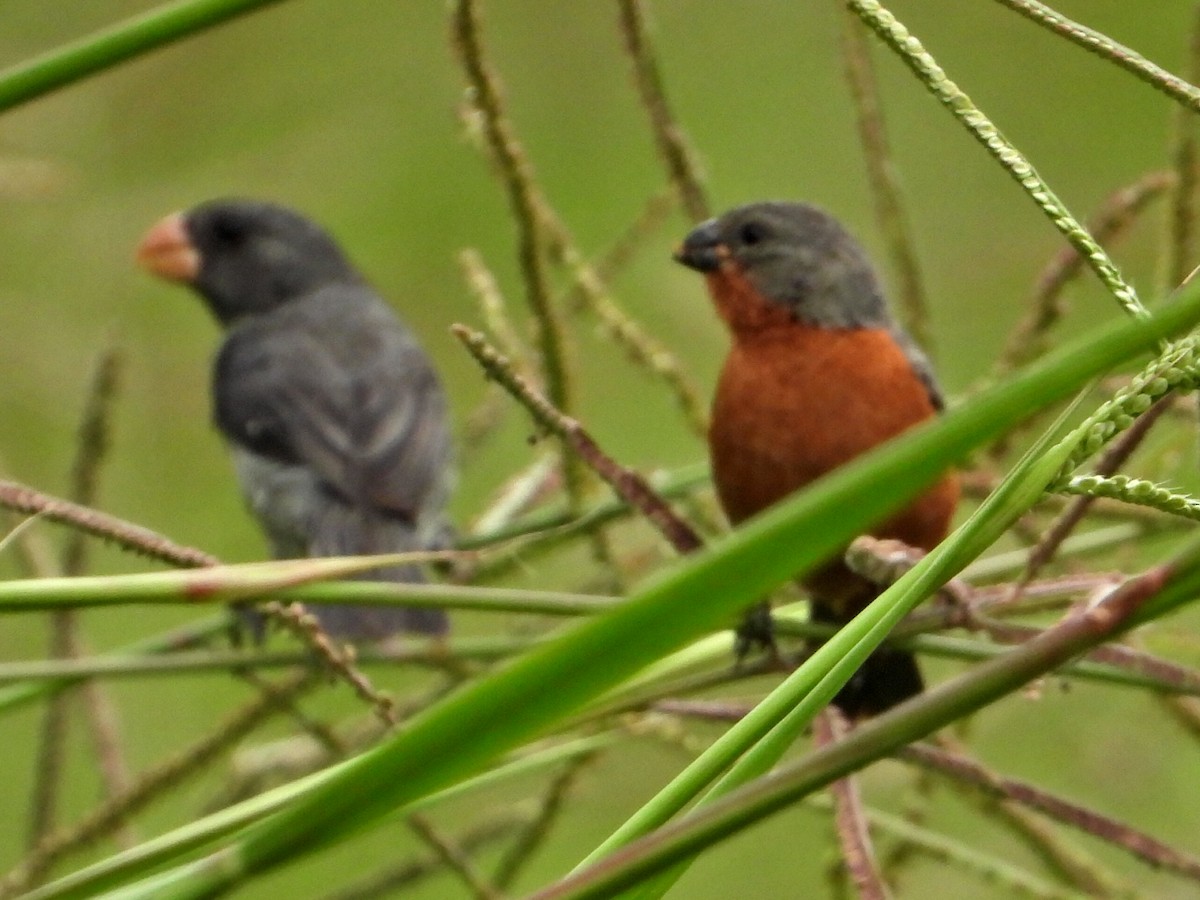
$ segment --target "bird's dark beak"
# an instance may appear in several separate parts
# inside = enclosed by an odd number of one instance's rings
[[[143,268],[152,273],[169,280],[191,283],[197,278],[200,268],[200,254],[188,236],[183,215],[175,212],[161,220],[148,231],[139,244],[136,251],[136,262]]]
[[[675,251],[674,258],[677,262],[701,272],[713,272],[719,268],[722,260],[728,255],[728,250],[721,240],[718,219],[709,219],[699,225],[688,234],[681,245]]]

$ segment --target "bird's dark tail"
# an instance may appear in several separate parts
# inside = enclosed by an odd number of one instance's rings
[[[314,604],[309,607],[310,612],[315,615],[324,631],[334,637],[356,641],[369,641],[380,640],[398,632],[405,632],[438,637],[448,632],[449,624],[445,610],[440,608],[373,605]],[[410,566],[382,570],[357,576],[356,580],[388,581],[406,583],[423,583],[427,580],[419,567]]]
[[[923,691],[923,681],[915,658],[910,652],[884,647],[874,652],[843,687],[833,701],[849,719],[856,719],[877,715]]]
[[[440,522],[416,524],[397,518],[330,504],[317,524],[311,555],[320,556],[405,552],[441,549],[449,545],[449,533]],[[322,605],[311,608],[328,634],[341,638],[363,641],[380,640],[398,632],[407,632],[433,636],[445,634],[450,626],[444,609],[431,607]],[[355,580],[382,581],[415,584],[427,581],[423,567],[410,565],[376,570],[357,576]]]
[[[314,537],[306,555],[313,557],[362,555],[438,549],[449,546],[452,536],[440,521],[421,529],[406,521],[369,512],[362,513],[344,504],[327,503],[320,508],[319,521],[311,523]],[[449,631],[449,620],[442,608],[383,605],[311,604],[308,608],[328,634],[335,638],[359,642],[378,641],[400,632],[440,637]],[[427,581],[423,568],[415,564],[375,570],[356,576],[354,580],[381,581],[416,584]],[[248,607],[240,607],[238,617],[256,641],[262,641],[265,623],[261,614]]]
[[[886,646],[876,649],[843,687],[833,702],[851,720],[877,715],[922,692],[924,685],[915,657],[909,652]],[[814,599],[812,603],[813,621],[839,625],[843,624],[874,597],[874,590],[835,605]]]

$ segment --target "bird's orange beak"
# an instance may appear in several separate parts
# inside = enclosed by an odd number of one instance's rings
[[[135,259],[138,265],[150,272],[168,280],[191,283],[197,278],[200,268],[200,255],[187,234],[183,214],[174,213],[162,219],[147,232],[137,247]]]

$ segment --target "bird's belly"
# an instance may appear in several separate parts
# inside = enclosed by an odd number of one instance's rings
[[[912,374],[911,365],[888,336],[865,330],[831,331],[809,337],[793,325],[793,339],[734,345],[725,365],[716,394],[709,438],[716,485],[727,514],[736,524],[841,465],[934,415],[932,404],[924,388]]]

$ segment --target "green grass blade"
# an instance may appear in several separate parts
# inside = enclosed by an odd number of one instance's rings
[[[337,774],[347,763],[340,763],[268,791],[202,818],[45,885],[25,895],[25,900],[82,900],[123,881],[145,876],[162,861],[198,851],[236,830],[291,802]],[[523,755],[476,777],[424,798],[396,811],[396,815],[415,813],[450,801],[463,794],[487,789],[508,779],[514,779],[608,747],[617,740],[617,732],[608,732],[561,743]]]
[[[0,72],[0,113],[186,36],[280,1],[276,0],[185,0],[154,9],[92,35]]]
[[[811,486],[651,580],[616,610],[565,630],[558,638],[427,709],[397,735],[363,755],[303,800],[251,827],[207,861],[128,890],[127,897],[208,897],[300,852],[341,835],[419,797],[470,776],[497,756],[535,737],[638,670],[709,631],[721,627],[755,599],[828,557],[867,525],[887,515],[940,476],[945,468],[1036,410],[1065,397],[1102,372],[1147,350],[1200,318],[1200,287],[1197,283],[1147,320],[1116,322],[1055,353],[932,424],[919,428]]]
[[[638,885],[836,780],[1015,690],[1112,636],[1108,628],[1081,614],[1069,627],[1054,629],[859,726],[835,744],[822,747],[801,759],[738,789],[624,848],[592,867],[532,896],[534,900],[579,900],[611,897]],[[1164,610],[1196,598],[1200,586],[1200,540],[1196,540],[1154,575],[1161,580],[1157,601]],[[1121,623],[1118,631],[1131,627],[1143,617],[1135,616]]]
[[[1060,432],[1066,414],[1021,459],[1015,468],[963,525],[819,648],[781,684],[719,738],[577,866],[576,872],[664,824],[711,783],[712,787],[699,802],[708,803],[772,769],[897,623],[906,615],[993,543],[1016,518],[1039,498],[1082,435],[1080,431],[1048,451]],[[662,896],[687,870],[690,859],[644,884],[631,895],[640,899]]]

